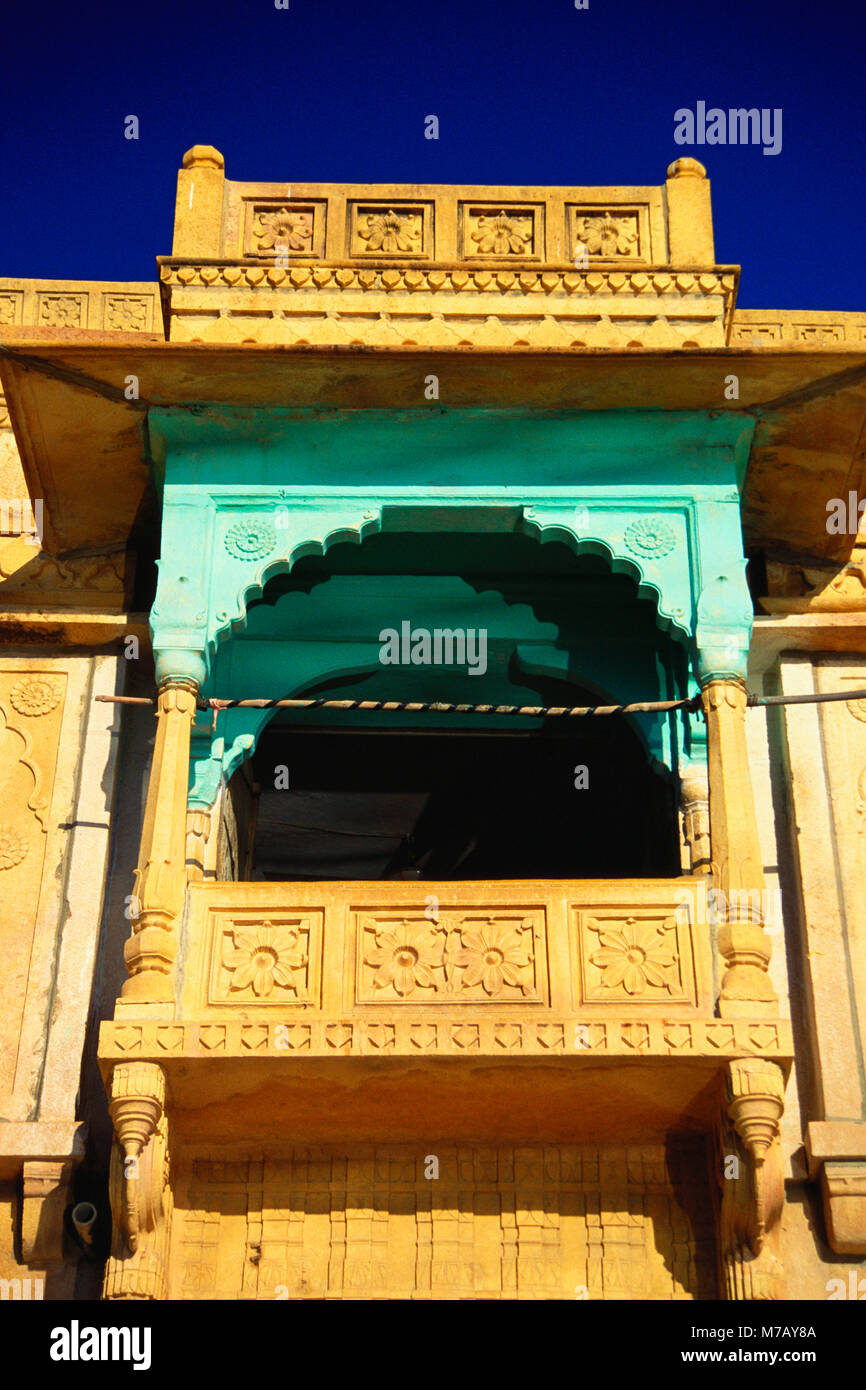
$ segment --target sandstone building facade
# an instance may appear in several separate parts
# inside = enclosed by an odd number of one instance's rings
[[[152,284],[0,280],[0,924],[7,972],[0,1010],[0,1194],[6,1207],[0,1278],[42,1280],[46,1298],[181,1299],[826,1299],[832,1280],[860,1279],[866,1257],[866,537],[859,534],[866,437],[866,314],[737,310],[738,266],[716,264],[707,172],[694,159],[677,160],[662,187],[522,188],[254,184],[228,181],[217,150],[194,146],[179,172],[173,248]],[[637,704],[625,714],[514,713]]]

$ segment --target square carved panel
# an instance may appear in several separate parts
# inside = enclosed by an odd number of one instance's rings
[[[208,1002],[213,1005],[237,1004],[247,1007],[277,1006],[283,1009],[293,1006],[321,1007],[321,966],[323,911],[304,908],[296,911],[213,913]]]
[[[38,325],[46,327],[87,327],[87,295],[70,293],[45,293],[39,295]]]
[[[253,202],[247,203],[244,254],[248,256],[275,259],[280,255],[290,262],[324,257],[326,203],[311,201]]]
[[[433,258],[433,235],[432,204],[370,203],[349,203],[348,254],[353,257]]]
[[[23,293],[19,292],[0,293],[0,325],[14,325],[21,321],[23,302]]]
[[[796,324],[794,328],[794,336],[796,341],[819,343],[834,343],[844,341],[844,328],[840,325],[825,324],[811,325]]]
[[[584,907],[571,909],[572,950],[577,960],[577,1004],[627,1005],[632,1008],[650,1004],[697,1004],[697,987],[689,922],[682,920],[666,906],[642,905],[634,910]]]
[[[566,205],[566,252],[569,260],[576,263],[580,260],[631,261],[650,261],[649,215],[647,206],[632,206],[574,205]]]
[[[138,331],[149,331],[152,326],[152,301],[143,296],[116,294],[105,294],[103,312],[105,328],[113,330]]]
[[[545,908],[480,907],[471,909],[440,909],[434,921],[426,918],[423,909],[358,910],[356,914],[356,974],[355,999],[356,1004],[404,1003],[415,1005],[546,1003],[549,995]]]
[[[539,206],[517,206],[493,204],[465,204],[460,205],[459,216],[461,256],[468,260],[482,259],[487,260],[520,262],[543,259],[544,250],[543,208]]]

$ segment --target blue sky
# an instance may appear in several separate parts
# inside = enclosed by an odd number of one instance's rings
[[[11,8],[3,22],[3,116],[0,131],[0,275],[56,278],[155,279],[154,256],[170,252],[176,170],[184,151],[194,143],[213,143],[225,154],[228,178],[265,180],[530,184],[659,184],[671,159],[693,153],[705,163],[712,179],[717,259],[742,265],[741,308],[866,309],[866,175],[863,156],[866,101],[859,9],[854,0],[736,0],[698,6],[686,0],[592,0],[579,12],[572,0],[368,1],[289,0],[289,10],[277,10],[272,0],[79,7],[50,1]],[[683,148],[673,143],[674,111],[702,102],[714,107],[782,108],[782,152],[766,156],[759,145]],[[124,140],[124,116],[139,116],[140,140]],[[440,140],[424,140],[424,117],[439,116]]]

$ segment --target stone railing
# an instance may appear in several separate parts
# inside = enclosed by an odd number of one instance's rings
[[[702,915],[708,880],[695,877],[666,880],[580,881],[523,880],[495,882],[191,883],[180,948],[175,1022],[128,1018],[103,1026],[103,1056],[192,1055],[426,1055],[663,1055],[785,1054],[790,1025],[779,1019],[715,1018],[711,929]]]

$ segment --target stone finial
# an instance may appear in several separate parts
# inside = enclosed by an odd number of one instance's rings
[[[706,168],[697,160],[690,157],[682,157],[670,164],[667,170],[667,179],[687,177],[706,178],[707,174]]]
[[[182,165],[184,169],[200,167],[213,168],[219,170],[225,170],[225,157],[214,147],[210,145],[195,145],[184,154],[182,161]]]

